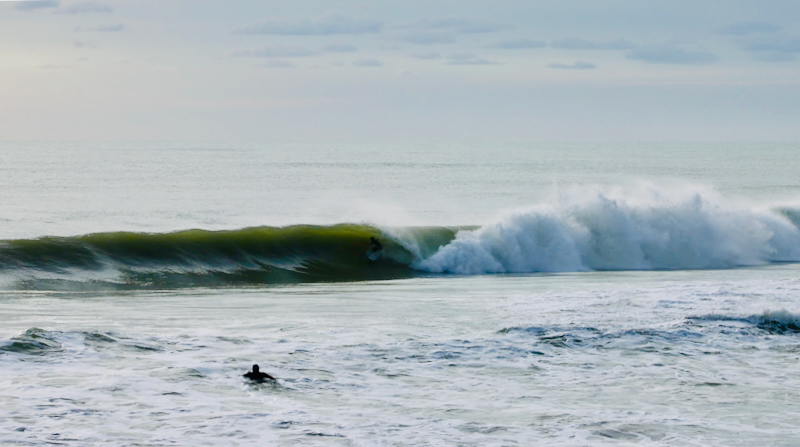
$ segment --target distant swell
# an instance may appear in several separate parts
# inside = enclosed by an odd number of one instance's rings
[[[162,234],[118,232],[69,237],[45,237],[37,239],[0,241],[0,287],[8,289],[174,288],[179,287],[252,286],[308,282],[377,280],[407,278],[422,275],[449,273],[468,275],[502,273],[565,272],[599,270],[716,269],[780,262],[800,262],[800,207],[754,208],[726,201],[713,191],[700,188],[669,189],[646,187],[638,191],[595,192],[559,196],[550,203],[512,212],[483,227],[405,227],[383,228],[358,224],[319,226],[260,227],[226,231],[188,230]],[[383,256],[375,262],[367,258],[370,237],[377,237],[384,244]]]

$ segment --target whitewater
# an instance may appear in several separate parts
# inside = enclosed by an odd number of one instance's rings
[[[791,144],[391,145],[68,143],[0,143],[0,445],[606,445],[796,445],[800,439],[800,182],[800,146]],[[278,378],[277,383],[253,384],[241,377],[254,364]],[[367,258],[370,236],[384,245],[379,260]]]

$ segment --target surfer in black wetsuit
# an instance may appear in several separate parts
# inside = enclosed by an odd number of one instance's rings
[[[268,380],[273,381],[277,381],[274,377],[266,373],[260,372],[258,364],[254,364],[251,371],[243,375],[245,377],[253,381],[258,383],[262,383]]]
[[[367,254],[367,258],[371,261],[377,261],[381,256],[383,247],[381,243],[374,237],[370,237],[370,248]]]
[[[383,248],[382,244],[375,238],[374,237],[370,237],[370,244],[371,250],[374,254],[382,250]]]

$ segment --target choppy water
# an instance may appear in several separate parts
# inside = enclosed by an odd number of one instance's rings
[[[796,445],[800,439],[800,277],[796,214],[800,182],[794,175],[800,147],[784,146],[596,147],[504,147],[506,163],[485,155],[490,148],[390,149],[260,147],[112,147],[3,144],[3,246],[0,251],[0,444],[5,445],[719,445]],[[360,256],[360,248],[344,248],[329,241],[372,234],[385,238],[392,268],[377,267]],[[331,224],[346,222],[356,227],[303,227],[325,242],[303,233],[298,241],[281,233],[283,224]],[[276,384],[250,384],[241,377],[254,362],[279,379]],[[269,281],[265,265],[290,258],[292,278]],[[350,275],[319,276],[320,261],[347,266]],[[630,155],[615,162],[602,157],[617,151]],[[319,208],[310,197],[324,197],[330,206]],[[217,231],[166,234],[194,228]],[[233,161],[249,153],[249,165]]]

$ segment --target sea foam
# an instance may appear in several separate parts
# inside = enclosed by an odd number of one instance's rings
[[[474,231],[461,231],[453,241],[428,258],[414,263],[415,268],[431,272],[448,272],[460,274],[552,272],[599,270],[691,269],[722,268],[777,262],[800,261],[800,231],[789,217],[799,215],[793,208],[773,209],[759,208],[725,199],[711,189],[700,187],[682,187],[673,189],[647,185],[636,191],[618,189],[611,191],[597,189],[575,193],[560,193],[549,203],[507,213],[495,221]]]

